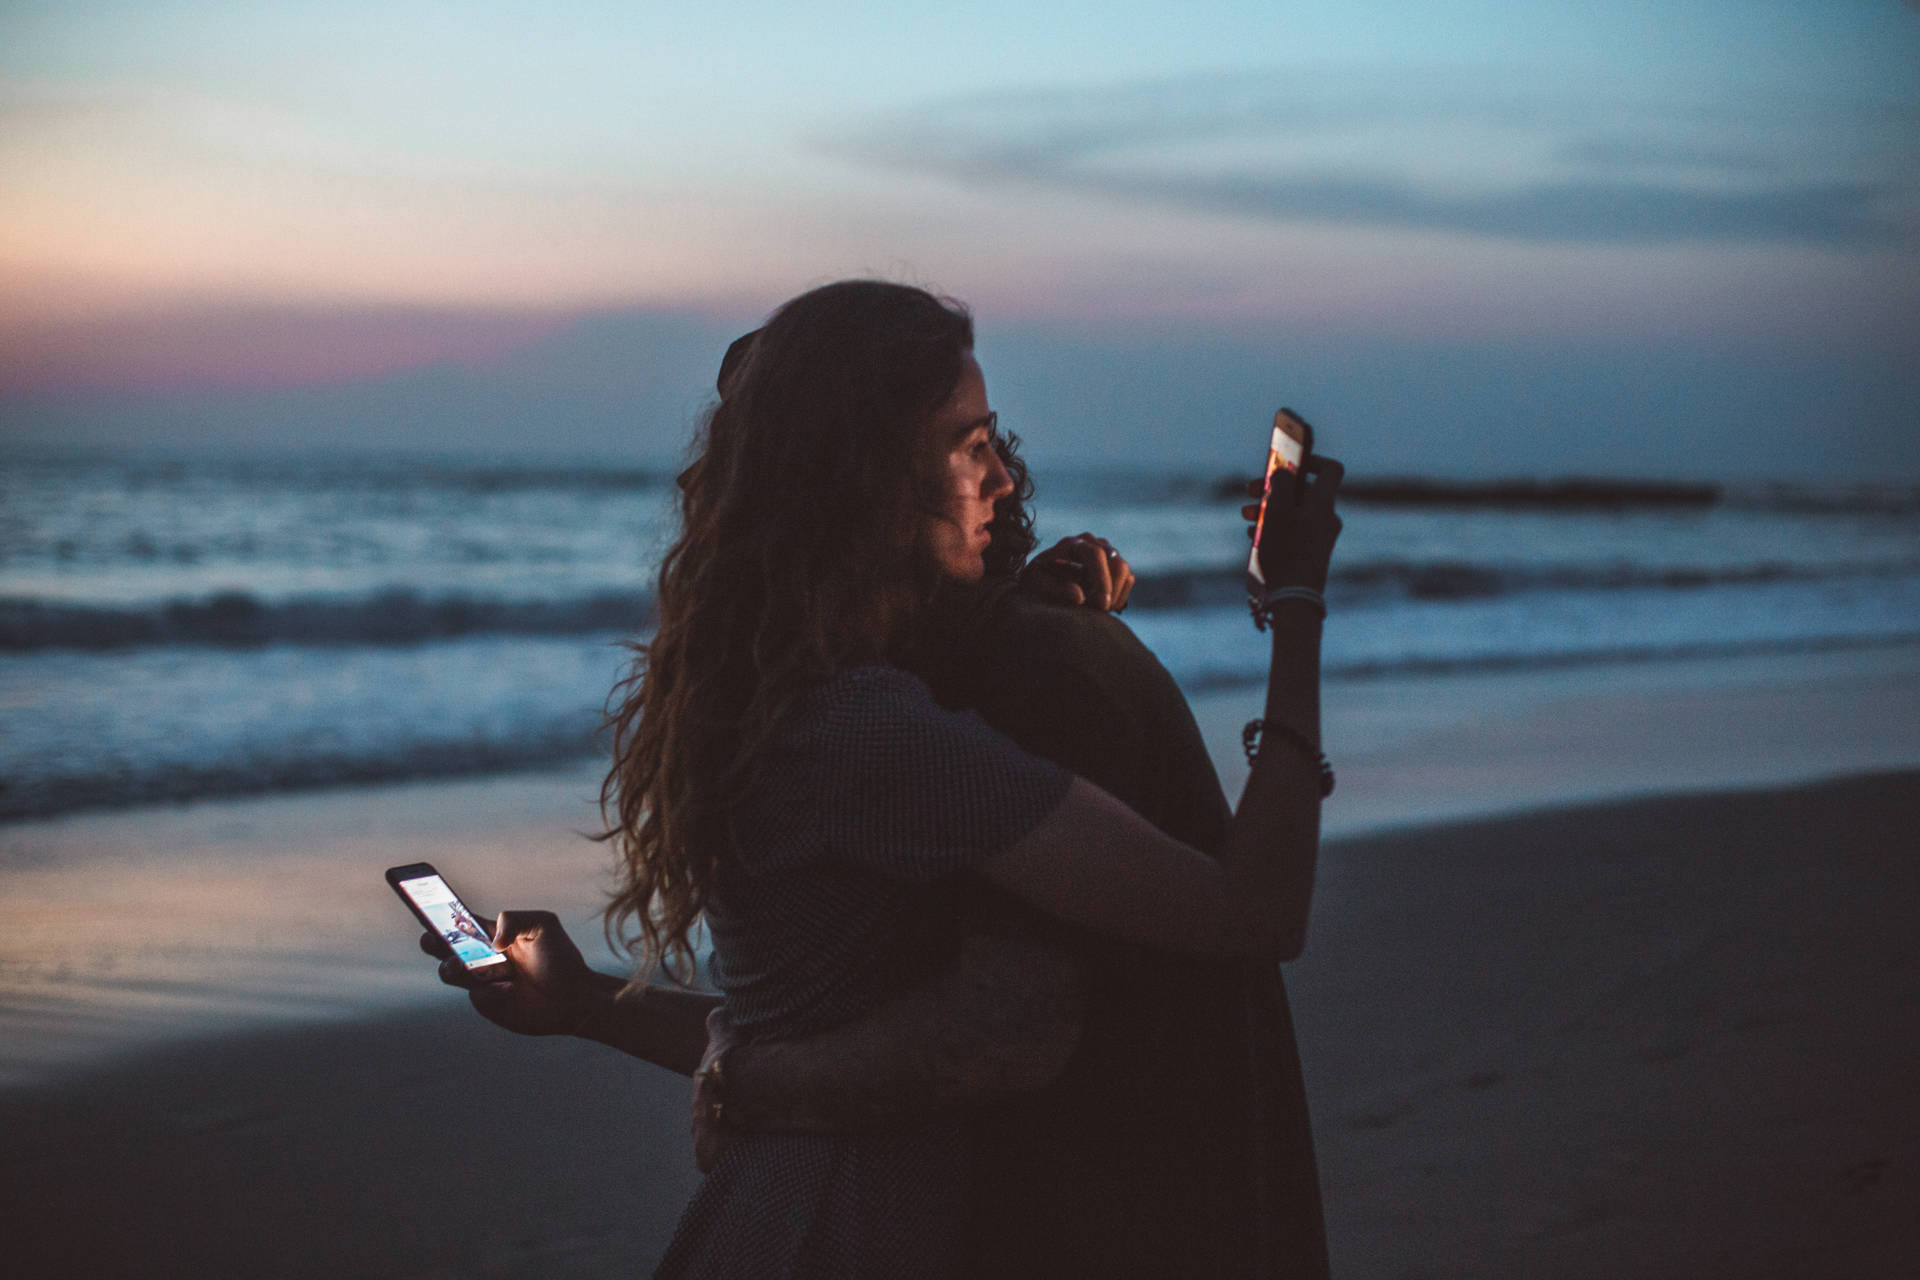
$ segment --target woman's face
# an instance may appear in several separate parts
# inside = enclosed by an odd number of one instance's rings
[[[921,540],[943,577],[964,582],[978,582],[984,574],[983,554],[992,540],[988,529],[996,501],[1012,492],[1013,482],[995,450],[996,422],[988,404],[983,374],[976,360],[969,354],[954,392],[930,422],[921,439],[916,465],[923,492],[933,500],[934,511],[921,514]]]

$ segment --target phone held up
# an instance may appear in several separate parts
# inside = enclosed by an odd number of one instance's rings
[[[1261,565],[1259,551],[1269,504],[1278,501],[1298,503],[1304,497],[1306,482],[1304,468],[1305,459],[1313,452],[1314,429],[1290,409],[1282,407],[1275,414],[1270,438],[1265,475],[1255,526],[1254,542],[1247,569],[1247,587],[1250,598],[1257,604],[1265,599],[1268,587]]]
[[[385,879],[428,930],[442,937],[470,975],[488,980],[506,977],[512,970],[507,956],[496,949],[476,918],[430,863],[418,863],[388,868]]]

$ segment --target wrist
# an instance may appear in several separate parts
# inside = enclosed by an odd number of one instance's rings
[[[1253,719],[1243,727],[1242,741],[1249,766],[1254,766],[1274,740],[1284,742],[1295,755],[1313,767],[1317,777],[1316,783],[1321,799],[1328,797],[1335,788],[1335,773],[1315,736],[1310,736],[1277,717]]]
[[[1324,620],[1328,611],[1324,597],[1319,589],[1301,584],[1284,583],[1269,588],[1262,597],[1249,599],[1249,608],[1257,629],[1265,630],[1275,618],[1285,618],[1291,623],[1311,617],[1316,624]]]

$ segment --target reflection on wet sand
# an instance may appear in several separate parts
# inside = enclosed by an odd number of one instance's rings
[[[417,947],[418,927],[382,880],[383,869],[395,863],[430,859],[457,875],[479,911],[538,905],[556,908],[585,945],[599,936],[596,917],[606,850],[578,834],[593,827],[592,780],[578,773],[377,789],[80,817],[0,828],[0,1084],[16,1083],[153,1038],[189,1035],[258,1021],[311,1021],[353,1016],[384,1005],[450,997]]]

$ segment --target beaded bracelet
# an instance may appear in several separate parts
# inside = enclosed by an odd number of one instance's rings
[[[1335,785],[1335,774],[1324,753],[1302,733],[1284,722],[1257,718],[1247,722],[1243,729],[1243,745],[1249,765],[1253,764],[1263,743],[1263,738],[1270,732],[1276,734],[1306,756],[1315,764],[1319,775],[1318,784],[1319,794],[1323,799],[1331,794]]]
[[[1257,629],[1263,631],[1268,629],[1274,605],[1283,600],[1299,600],[1313,606],[1323,620],[1328,613],[1323,594],[1313,588],[1302,586],[1281,586],[1267,593],[1263,600],[1249,599],[1249,608]]]

